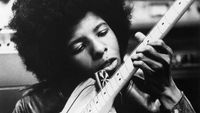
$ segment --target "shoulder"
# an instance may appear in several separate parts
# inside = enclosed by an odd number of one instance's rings
[[[36,84],[24,90],[24,94],[22,98],[17,102],[14,110],[13,113],[49,113],[51,111],[52,113],[52,110],[56,112],[63,107],[63,106],[65,102],[64,96],[63,98],[55,88],[51,88],[46,86],[43,84]]]
[[[32,96],[27,94],[26,93],[30,92],[28,90],[24,92],[25,95],[19,100],[18,100],[13,111],[13,113],[33,113],[39,110],[35,110],[38,108],[36,106],[35,108],[34,96],[35,96],[37,95]]]
[[[65,105],[62,110],[62,113],[66,113],[70,111],[76,112],[80,112],[79,110],[83,109],[83,107],[92,99],[90,98],[94,98],[94,96],[95,96],[97,92],[96,91],[95,84],[95,80],[91,78],[88,79],[80,83],[74,90],[69,97]],[[78,108],[80,109],[77,109]]]

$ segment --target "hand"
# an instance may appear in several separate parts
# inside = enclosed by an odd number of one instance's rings
[[[139,67],[143,71],[145,80],[145,82],[149,90],[148,92],[153,94],[155,96],[160,96],[160,95],[164,90],[165,87],[169,87],[172,83],[172,78],[170,75],[170,66],[172,55],[173,54],[171,48],[166,45],[162,40],[156,40],[152,41],[148,41],[150,42],[145,46],[137,50],[136,51],[136,55],[132,56],[133,64],[135,67]],[[141,40],[143,38],[145,38],[145,36],[141,33],[137,32],[135,36]]]
[[[144,89],[139,88],[137,89],[140,94],[144,95],[148,94],[148,96],[149,97],[158,98],[163,105],[168,109],[170,109],[178,102],[181,97],[181,94],[179,90],[176,86],[170,74],[170,65],[173,52],[172,51],[170,47],[166,45],[163,41],[158,39],[159,40],[149,41],[148,44],[144,47],[137,50],[136,51],[136,55],[132,56],[133,64],[134,66],[139,68],[143,71],[144,75]],[[135,37],[142,41],[145,37],[146,36],[139,32],[135,34]],[[134,94],[134,91],[131,91],[132,95],[134,95],[137,93]],[[143,99],[148,99],[147,96]],[[147,108],[150,106],[146,106]]]

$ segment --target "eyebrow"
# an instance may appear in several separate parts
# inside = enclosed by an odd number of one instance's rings
[[[92,31],[96,32],[102,25],[106,25],[106,26],[108,25],[104,22],[103,22],[99,24],[94,28],[94,30]]]

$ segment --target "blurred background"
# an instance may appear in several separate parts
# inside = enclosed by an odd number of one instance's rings
[[[196,0],[189,9],[179,21],[166,36],[163,40],[173,49],[174,53],[172,64],[172,74],[179,88],[184,91],[185,95],[188,97],[191,102],[197,113],[200,112],[200,49],[200,0]],[[8,24],[13,14],[11,11],[12,3],[13,5],[14,0],[0,0],[0,109],[1,113],[10,113],[14,107],[16,102],[22,95],[21,89],[32,84],[37,83],[36,79],[32,73],[26,71],[26,67],[23,65],[21,60],[16,49],[15,50],[15,45],[11,40],[12,36],[15,31],[8,28]],[[155,25],[168,9],[175,0],[125,0],[125,7],[129,8],[131,13],[130,12],[131,29],[133,29],[133,33],[139,31],[147,34],[154,25]],[[129,42],[129,46],[128,51],[135,47],[134,45],[136,45],[135,41],[132,37]]]

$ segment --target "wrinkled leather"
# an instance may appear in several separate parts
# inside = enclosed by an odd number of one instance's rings
[[[60,95],[59,94],[57,90],[52,88],[43,88],[45,89],[41,89],[38,91],[31,91],[33,90],[32,88],[30,92],[29,90],[28,93],[22,98],[18,101],[14,110],[13,113],[59,113],[62,109],[66,102],[66,99]]]
[[[196,113],[194,109],[189,101],[186,97],[182,91],[182,97],[179,102],[175,105],[171,111],[171,113],[178,113],[176,112],[181,113]]]

